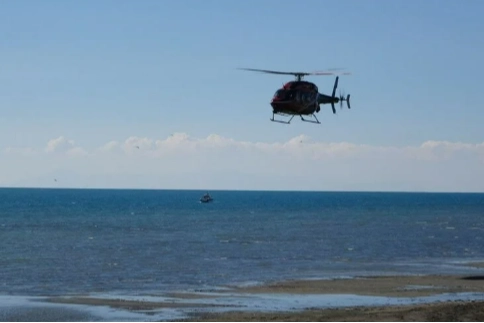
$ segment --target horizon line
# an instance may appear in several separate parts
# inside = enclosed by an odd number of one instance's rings
[[[142,191],[226,191],[249,192],[295,192],[318,193],[399,193],[432,194],[484,194],[484,191],[435,191],[431,190],[425,191],[413,190],[336,190],[320,190],[298,189],[244,189],[226,188],[222,189],[220,188],[216,189],[204,188],[139,188],[121,187],[123,188],[115,187],[64,187],[42,186],[0,186],[0,190],[3,189],[40,189],[63,190],[109,190]]]

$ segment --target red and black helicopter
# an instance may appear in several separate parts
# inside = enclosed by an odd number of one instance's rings
[[[273,115],[270,121],[289,124],[293,117],[299,115],[302,121],[320,124],[315,114],[320,111],[320,104],[331,104],[334,115],[336,111],[334,104],[339,102],[341,107],[344,100],[346,101],[348,109],[350,109],[350,95],[345,96],[341,94],[339,97],[335,96],[338,83],[339,76],[336,77],[333,89],[331,96],[319,93],[318,88],[313,82],[303,81],[303,77],[308,75],[348,75],[351,73],[345,72],[336,72],[343,69],[329,69],[325,71],[309,72],[285,72],[247,68],[238,68],[242,70],[284,75],[294,75],[297,80],[285,83],[282,88],[278,89],[271,100],[271,105],[273,109]],[[276,114],[291,118],[287,121],[281,120],[276,120],[274,117]],[[304,119],[304,116],[312,116],[315,120]]]

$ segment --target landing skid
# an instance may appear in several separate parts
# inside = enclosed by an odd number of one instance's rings
[[[294,116],[293,114],[288,121],[280,120],[276,120],[274,116],[276,115],[273,112],[273,116],[270,120],[273,122],[281,123],[286,124],[290,124],[291,120],[295,117]]]
[[[279,120],[275,119],[275,115],[273,112],[273,116],[270,120],[273,122],[276,122],[286,124],[290,124],[291,120],[293,119],[295,115],[291,115],[291,116],[288,121],[283,120]],[[299,115],[302,121],[311,123],[320,124],[320,123],[315,114],[310,115],[316,120],[312,120],[304,119],[305,118],[301,115]]]
[[[320,123],[315,114],[312,114],[312,116],[313,116],[315,120],[308,120],[304,119],[302,115],[300,116],[302,121],[311,123],[320,124]]]

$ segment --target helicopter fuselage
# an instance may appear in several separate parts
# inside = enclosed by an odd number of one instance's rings
[[[278,114],[301,115],[310,115],[320,111],[320,104],[338,103],[339,98],[326,95],[318,92],[318,87],[313,83],[305,81],[293,81],[285,84],[282,88],[278,89],[271,100],[271,104],[274,113]]]

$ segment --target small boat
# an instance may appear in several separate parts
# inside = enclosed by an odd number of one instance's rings
[[[200,200],[201,203],[207,203],[212,201],[214,199],[207,193],[201,197]]]

